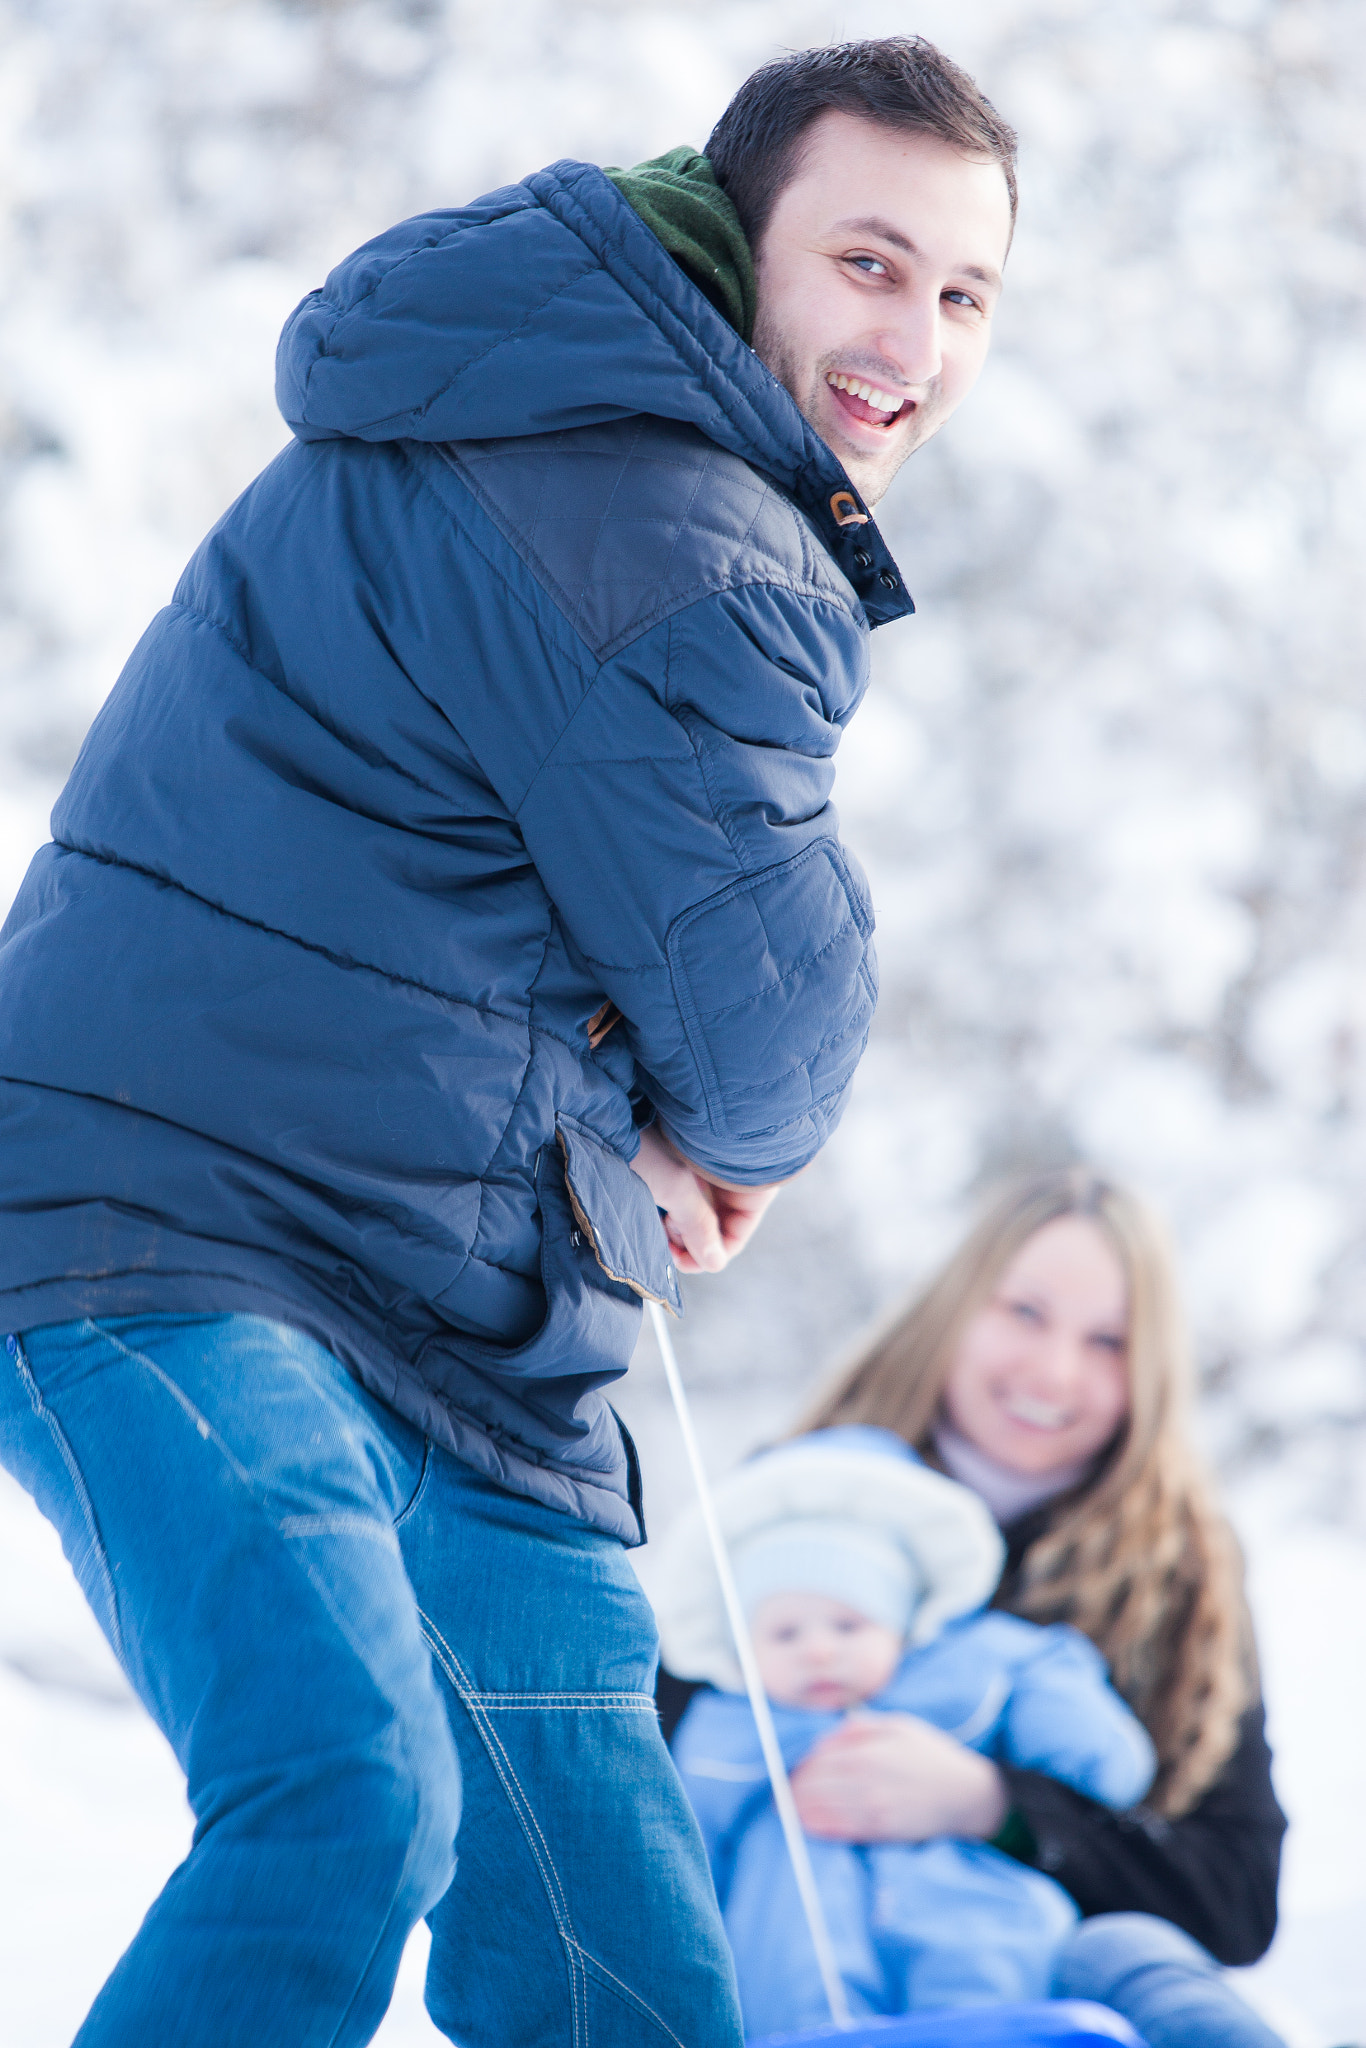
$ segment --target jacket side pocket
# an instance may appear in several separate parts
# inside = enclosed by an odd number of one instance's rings
[[[562,1114],[557,1120],[557,1136],[563,1156],[566,1184],[577,1224],[604,1273],[642,1297],[668,1307],[677,1316],[683,1311],[675,1266],[654,1200],[644,1181],[618,1152],[576,1119]]]

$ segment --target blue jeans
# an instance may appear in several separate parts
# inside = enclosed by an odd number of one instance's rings
[[[1053,1997],[1093,2000],[1122,2014],[1153,2048],[1285,2048],[1281,2040],[1232,1989],[1213,1958],[1189,1936],[1165,1920],[1142,1913],[1110,1913],[1085,1920],[1066,1941],[1055,1963],[1052,1987]]]
[[[406,1936],[424,1913],[433,1928],[426,2000],[436,2026],[471,2048],[739,2047],[734,1983],[701,1843],[654,1717],[654,1624],[620,1544],[564,1515],[495,1487],[366,1394],[324,1348],[291,1328],[248,1315],[123,1318],[31,1329],[0,1351],[0,1457],[57,1527],[83,1589],[129,1678],[182,1762],[196,1823],[192,1845],[101,1992],[77,2039],[86,2048],[346,2048],[368,2041],[386,2011]]]

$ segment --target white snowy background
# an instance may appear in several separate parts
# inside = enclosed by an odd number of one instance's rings
[[[857,8],[743,0],[0,0],[0,913],[13,893],[86,726],[201,533],[284,439],[271,397],[272,346],[286,312],[352,245],[411,211],[459,202],[563,154],[622,164],[704,136],[739,79],[777,50],[850,34],[924,31],[970,67],[1021,132],[1023,208],[992,364],[968,408],[906,472],[883,521],[921,612],[877,637],[874,688],[840,755],[840,809],[875,886],[885,992],[874,1041],[842,1131],[730,1274],[693,1286],[679,1345],[718,1470],[790,1419],[854,1331],[942,1253],[981,1182],[1002,1166],[1086,1154],[1140,1183],[1175,1222],[1201,1351],[1203,1431],[1247,1548],[1282,1800],[1291,1816],[1278,1943],[1246,1983],[1296,2048],[1366,2039],[1366,1214],[1366,718],[1361,557],[1366,539],[1366,39],[1358,0],[866,0]],[[103,1647],[49,1531],[12,1483],[0,1480],[0,2035],[9,2048],[60,2048],[189,1837],[178,1771]],[[642,1445],[656,1527],[684,1497],[679,1455],[647,1337],[622,1402]],[[390,2048],[438,2040],[421,2009],[418,1941],[380,2038]]]

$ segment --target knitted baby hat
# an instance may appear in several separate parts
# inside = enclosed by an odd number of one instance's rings
[[[751,1608],[791,1572],[776,1561],[794,1539],[813,1572],[821,1569],[814,1532],[849,1531],[872,1546],[857,1559],[847,1536],[824,1586],[803,1570],[805,1583],[867,1613],[871,1598],[903,1628],[911,1648],[927,1644],[954,1617],[971,1612],[988,1599],[1000,1574],[1005,1547],[989,1511],[969,1489],[927,1467],[890,1432],[862,1425],[817,1432],[758,1457],[722,1479],[714,1489],[717,1516],[740,1577],[742,1603]],[[678,1677],[705,1680],[732,1692],[743,1688],[699,1507],[688,1508],[641,1560],[641,1575],[656,1611],[665,1666]],[[905,1579],[889,1558],[889,1550],[905,1558]],[[849,1598],[856,1571],[860,1579],[859,1598]]]
[[[747,1616],[772,1594],[787,1592],[816,1592],[844,1605],[905,1638],[924,1579],[903,1547],[888,1533],[846,1517],[801,1517],[774,1523],[751,1534],[735,1545],[732,1560],[737,1586]]]

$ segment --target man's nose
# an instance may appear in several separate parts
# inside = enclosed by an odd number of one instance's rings
[[[933,290],[918,291],[899,306],[897,319],[876,337],[877,348],[898,370],[904,382],[911,387],[922,387],[934,381],[942,371],[942,319],[937,285]]]

